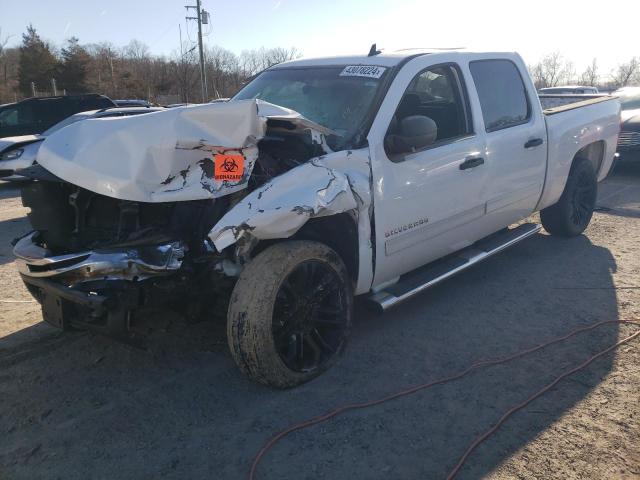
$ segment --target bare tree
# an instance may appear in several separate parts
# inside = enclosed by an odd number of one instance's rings
[[[6,46],[8,42],[12,35],[11,35],[4,37],[4,40],[2,37],[2,28],[0,28],[0,58],[2,57]]]
[[[538,63],[529,67],[533,79],[537,88],[554,87],[566,82],[571,81],[575,74],[575,69],[573,63],[565,58],[558,52],[554,52],[544,56]]]
[[[2,37],[2,31],[0,27],[0,73],[2,80],[2,84],[0,87],[0,103],[2,103],[4,98],[8,95],[8,69],[7,60],[5,57],[5,48],[11,36]]]
[[[240,68],[238,58],[234,53],[219,46],[215,46],[207,49],[205,56],[206,60],[206,76],[210,94],[217,98],[227,97],[235,93],[240,84],[241,80],[238,74]]]
[[[579,81],[580,84],[588,86],[596,86],[599,82],[599,77],[597,60],[595,57],[592,61],[591,65],[589,65],[581,75]]]
[[[114,98],[117,97],[117,86],[116,77],[118,70],[118,55],[117,50],[110,42],[102,42],[104,43],[89,45],[87,49],[92,58],[92,67],[90,73],[90,85],[96,92],[103,92]]]
[[[301,53],[295,46],[288,49],[279,47],[269,49],[262,47],[260,49],[248,50],[242,52],[240,56],[240,63],[242,71],[247,76],[252,76],[259,72],[276,64],[301,57]]]
[[[121,49],[108,42],[86,45],[75,42],[73,46],[83,53],[84,84],[89,91],[106,94],[112,98],[146,98],[150,100],[190,102],[199,97],[199,75],[196,48],[186,42],[179,53],[175,52],[168,58],[153,55],[145,44],[137,40],[133,40]],[[298,48],[260,48],[243,52],[240,56],[217,45],[206,48],[205,65],[208,87],[212,97],[228,97],[235,93],[251,76],[275,64],[302,56]],[[23,70],[40,68],[42,62],[36,61],[22,53],[20,48],[6,48],[6,41],[0,32],[0,103],[22,97],[19,85],[21,57]],[[57,65],[64,64],[69,48],[61,50],[47,44],[51,62]]]
[[[629,62],[625,63],[619,65],[612,75],[612,81],[616,87],[623,87],[629,85],[633,81],[640,77],[640,61],[637,57],[633,57]]]
[[[174,53],[171,62],[171,68],[177,90],[178,95],[182,103],[188,103],[191,98],[195,98],[192,92],[195,86],[197,76],[196,47],[185,42],[182,47],[181,52]]]

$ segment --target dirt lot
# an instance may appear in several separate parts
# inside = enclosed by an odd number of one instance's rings
[[[455,373],[479,359],[504,355],[603,319],[640,319],[640,164],[623,166],[600,187],[599,210],[585,235],[571,240],[557,239],[542,233],[382,316],[359,307],[352,341],[343,360],[322,378],[292,391],[272,391],[243,379],[231,361],[221,326],[208,322],[189,327],[163,317],[155,348],[146,352],[86,333],[61,334],[41,322],[40,311],[21,284],[12,261],[9,241],[29,229],[16,187],[0,184],[0,479],[245,478],[255,452],[278,430],[346,403],[368,400],[413,385]],[[465,379],[370,409],[351,413],[286,438],[268,454],[258,471],[260,479],[369,478],[444,478],[470,442],[508,410],[559,374],[632,332],[634,327],[609,325],[503,366],[477,371]],[[517,414],[471,456],[457,478],[556,478],[565,479],[640,478],[640,341],[635,341],[593,364]]]

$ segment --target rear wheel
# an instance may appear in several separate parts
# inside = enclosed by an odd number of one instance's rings
[[[279,388],[289,388],[311,380],[333,365],[345,346],[351,325],[353,299],[351,286],[346,268],[338,255],[330,248],[320,243],[307,241],[291,241],[274,245],[263,251],[245,267],[234,288],[229,306],[227,332],[230,349],[234,359],[242,371],[256,381]]]
[[[597,195],[597,178],[593,167],[590,161],[579,157],[574,163],[570,171],[565,188],[561,197],[557,203],[544,209],[540,213],[542,223],[546,231],[554,235],[569,237],[577,236],[583,232],[589,224],[595,207]]]

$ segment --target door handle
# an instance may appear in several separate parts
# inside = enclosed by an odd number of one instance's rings
[[[474,168],[483,164],[484,164],[484,159],[481,157],[476,157],[472,158],[469,158],[459,165],[459,169],[462,170],[471,169],[469,168]]]
[[[543,139],[539,138],[535,138],[535,139],[528,140],[524,145],[524,148],[527,149],[531,148],[536,147],[543,144]]]

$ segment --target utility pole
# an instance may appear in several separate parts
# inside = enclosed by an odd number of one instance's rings
[[[200,69],[201,84],[202,94],[202,102],[206,104],[208,95],[207,92],[206,77],[205,68],[203,47],[202,36],[202,16],[203,12],[201,8],[201,0],[196,0],[196,6],[187,5],[185,8],[189,9],[193,8],[196,9],[197,15],[196,17],[186,17],[187,20],[196,20],[198,25],[198,41],[199,47]]]

